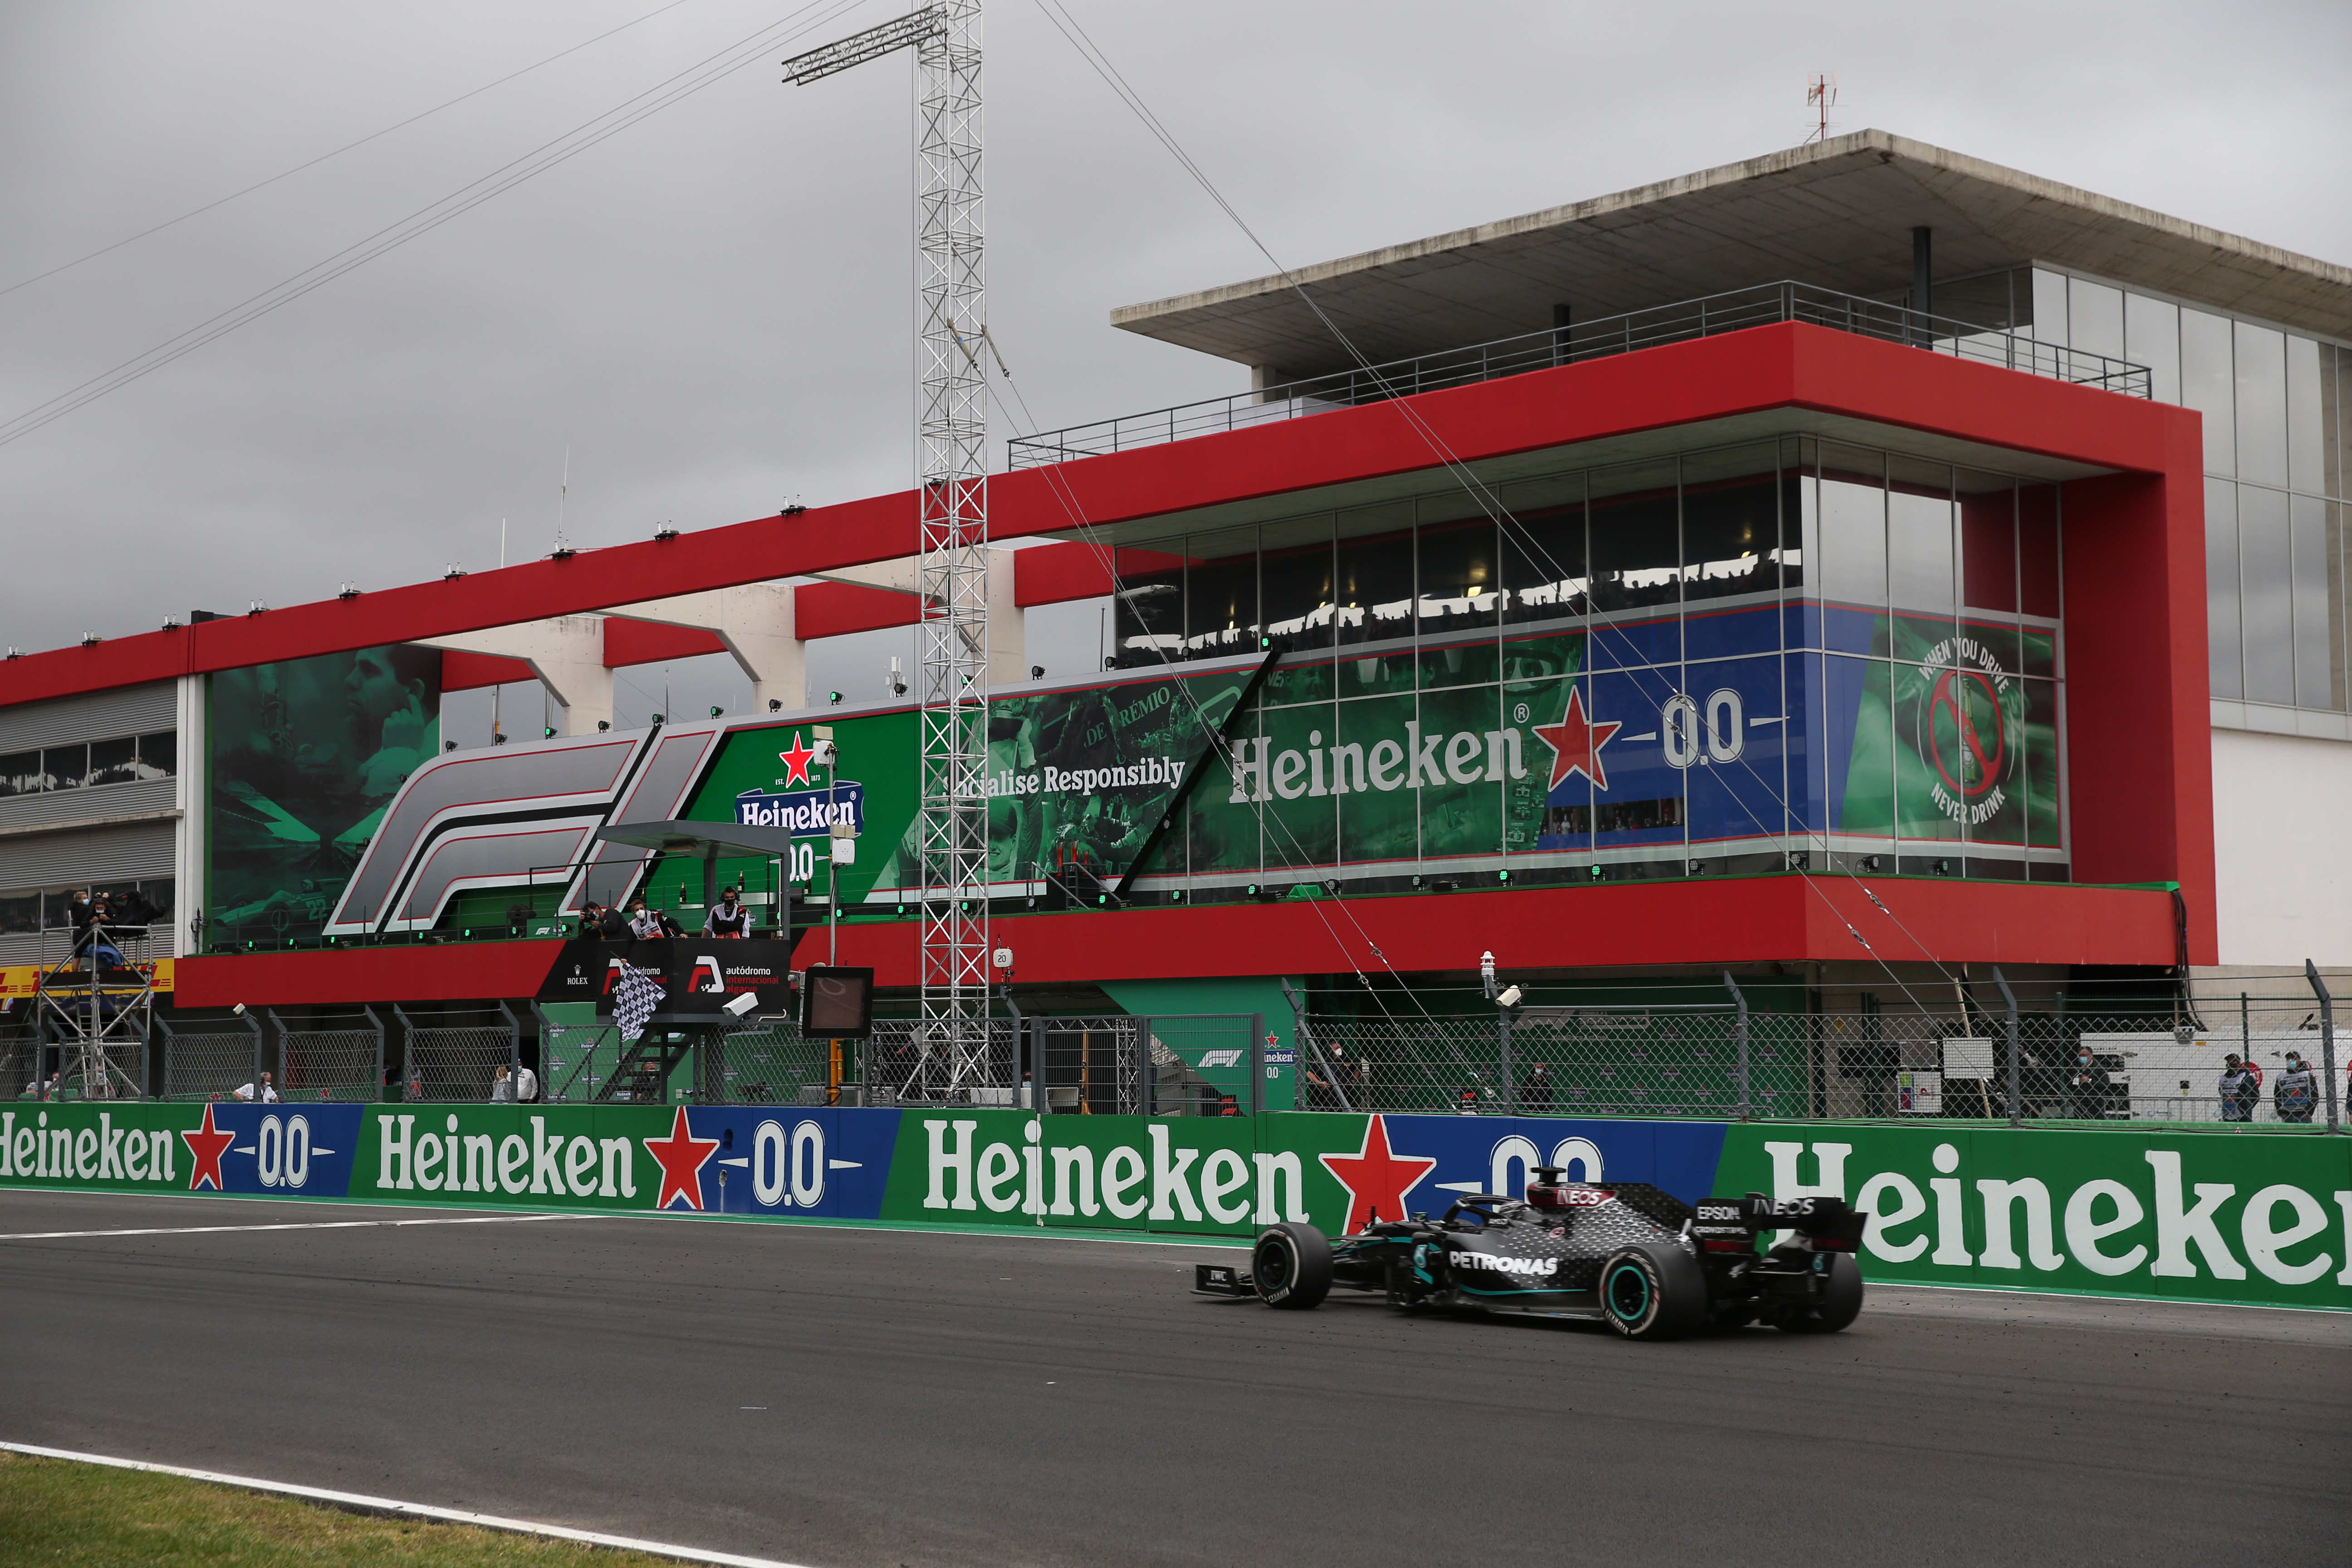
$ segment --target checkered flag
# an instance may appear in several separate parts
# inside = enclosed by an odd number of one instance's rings
[[[625,1041],[637,1040],[657,1005],[666,998],[666,992],[651,973],[622,961],[614,1016]]]

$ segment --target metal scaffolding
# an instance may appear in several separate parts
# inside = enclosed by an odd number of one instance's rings
[[[981,5],[978,0],[948,0],[784,62],[789,82],[807,83],[908,46],[917,48],[920,75],[918,213],[919,582],[921,612],[919,687],[922,746],[919,836],[921,1002],[925,1053],[941,1060],[953,1084],[984,1071],[990,994],[986,774],[987,568],[986,383],[982,354],[992,353],[984,310]]]

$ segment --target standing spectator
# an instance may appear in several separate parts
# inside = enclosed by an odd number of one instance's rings
[[[526,1065],[520,1068],[517,1076],[517,1100],[525,1103],[533,1103],[539,1100],[541,1092],[538,1076],[533,1068]]]
[[[506,1064],[497,1066],[488,1098],[492,1102],[513,1103],[516,1098],[516,1084]]]
[[[632,941],[634,936],[627,919],[621,910],[600,906],[601,912],[598,921],[598,932],[606,942],[625,942]]]
[[[2104,1115],[2112,1086],[2107,1071],[2098,1065],[2089,1046],[2078,1042],[2074,1065],[2068,1069],[2065,1080],[2069,1116],[2075,1118],[2097,1118]]]
[[[1538,1062],[1533,1066],[1522,1084],[1519,1098],[1521,1109],[1533,1112],[1540,1113],[1549,1109],[1552,1096],[1552,1080],[1547,1063]]]
[[[722,891],[720,902],[707,913],[705,932],[716,938],[743,938],[749,935],[750,916],[747,909],[739,904],[737,889],[730,887]]]
[[[269,1072],[264,1071],[259,1076],[257,1082],[249,1081],[232,1091],[234,1098],[241,1101],[252,1102],[257,1100],[265,1103],[277,1103],[279,1098]]]
[[[633,936],[638,940],[653,940],[663,935],[663,922],[659,915],[648,910],[645,900],[641,894],[630,901],[628,922]]]
[[[2219,1079],[2222,1121],[2251,1121],[2259,1100],[2261,1081],[2255,1071],[2236,1054],[2229,1054]]]
[[[404,1097],[408,1102],[422,1102],[425,1097],[420,1071],[410,1076]]]
[[[2273,1088],[2273,1099],[2279,1120],[2284,1122],[2308,1123],[2312,1121],[2317,1094],[2316,1076],[2298,1051],[2291,1050],[2286,1053],[2285,1065]]]

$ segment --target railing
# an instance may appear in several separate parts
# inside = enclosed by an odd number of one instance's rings
[[[1785,321],[1805,322],[2056,380],[2151,398],[2151,372],[2127,362],[1789,280],[1286,384],[1265,390],[1011,439],[1007,464],[1015,470],[1165,443]]]

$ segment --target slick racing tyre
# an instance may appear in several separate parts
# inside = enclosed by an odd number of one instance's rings
[[[1263,1231],[1253,1250],[1252,1271],[1255,1293],[1270,1307],[1286,1310],[1310,1310],[1319,1305],[1328,1294],[1333,1279],[1332,1258],[1328,1241],[1320,1230],[1306,1224],[1281,1224]]]
[[[1696,1260],[1675,1246],[1635,1245],[1620,1248],[1606,1258],[1598,1276],[1601,1315],[1615,1331],[1631,1339],[1663,1340],[1680,1338],[1697,1331],[1706,1322],[1707,1305],[1706,1278]]]
[[[1818,1302],[1797,1309],[1775,1319],[1776,1327],[1793,1333],[1832,1333],[1844,1330],[1856,1320],[1864,1301],[1864,1282],[1855,1259],[1848,1254],[1830,1254],[1830,1266]]]

